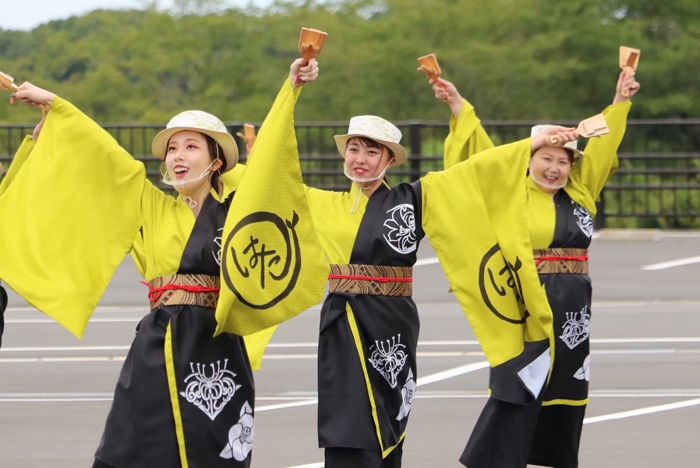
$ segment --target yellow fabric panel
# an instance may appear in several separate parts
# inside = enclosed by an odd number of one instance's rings
[[[0,197],[13,181],[24,164],[29,157],[36,144],[28,134],[24,139],[20,147],[17,151],[12,161],[10,166],[7,170],[4,177],[0,183]]]
[[[350,192],[335,192],[306,187],[306,195],[314,224],[322,247],[329,263],[349,263],[357,234],[368,202],[368,197],[353,183]],[[359,197],[359,205],[354,213],[351,212],[356,197]]]
[[[277,325],[267,329],[251,334],[245,336],[244,338],[246,349],[252,369],[255,371],[259,371],[261,367],[264,352],[269,342],[277,329]]]
[[[321,301],[329,269],[316,232],[303,185],[294,126],[294,109],[301,88],[294,89],[286,78],[283,85],[260,130],[228,216],[222,237],[221,291],[216,314],[218,324],[217,334],[224,331],[244,336],[270,328],[298,314]]]
[[[480,119],[477,118],[473,105],[464,99],[462,110],[457,118],[451,115],[450,122],[450,132],[445,140],[444,155],[444,169],[448,169],[458,163],[467,160],[470,156],[494,147],[494,145],[486,132],[480,124]]]
[[[117,267],[130,249],[141,223],[139,206],[145,182],[145,168],[118,145],[111,136],[67,101],[56,96],[39,139],[12,182],[0,196],[0,277],[33,306],[52,317],[80,338],[92,313]]]
[[[530,176],[526,177],[527,193],[527,208],[528,226],[530,235],[530,239],[533,249],[546,249],[553,243],[556,221],[556,211],[553,199],[549,194],[541,190],[536,184]]]
[[[598,138],[591,138],[584,150],[584,155],[571,169],[568,185],[564,189],[574,201],[588,209],[593,217],[596,213],[595,202],[602,191],[604,186],[619,165],[617,151],[626,131],[627,117],[632,105],[630,101],[626,101],[608,106],[603,113],[611,133]]]
[[[231,170],[221,175],[221,179],[224,185],[223,195],[223,199],[226,199],[231,192],[236,191],[239,185],[245,169],[245,165],[239,163]]]
[[[530,154],[530,138],[519,142],[490,149],[454,166],[449,170],[427,174],[422,180],[423,212],[423,228],[436,252],[451,285],[492,367],[502,364],[521,354],[525,341],[552,340],[552,313],[535,267],[527,220],[525,176]],[[488,296],[493,307],[510,322],[499,318],[487,304],[482,293],[482,285],[489,294],[489,278],[493,278],[493,290]],[[523,323],[511,323],[521,320],[525,306],[530,315]],[[517,275],[512,275],[509,271],[517,270]],[[506,269],[506,260],[511,267]]]
[[[168,323],[165,339],[164,348],[164,353],[168,387],[171,403],[175,426],[178,445],[182,468],[188,468],[188,461],[187,457],[183,423],[179,403],[179,396],[175,371],[173,351],[172,334],[172,330],[171,323]]]

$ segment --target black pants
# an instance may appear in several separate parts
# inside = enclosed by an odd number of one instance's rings
[[[325,448],[325,468],[401,468],[401,463],[403,440],[386,458],[382,459],[382,455],[380,451],[339,447],[329,447]],[[108,468],[106,467],[93,467],[96,468]]]
[[[92,468],[115,468],[113,466],[100,461],[101,460],[95,459],[94,463],[92,466]]]

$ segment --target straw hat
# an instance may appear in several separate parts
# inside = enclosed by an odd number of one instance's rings
[[[563,147],[572,151],[574,155],[574,162],[581,158],[585,154],[578,149],[578,139],[573,141],[568,141]],[[531,128],[531,137],[534,137],[548,130],[557,127],[554,125],[543,124],[539,125],[536,125]]]
[[[208,113],[196,110],[190,110],[181,113],[172,118],[164,130],[157,134],[152,143],[152,152],[155,157],[159,159],[164,159],[166,154],[167,146],[170,139],[174,134],[184,130],[190,130],[202,133],[207,135],[214,139],[220,146],[223,151],[224,157],[226,161],[226,172],[234,168],[238,161],[239,156],[237,146],[232,136],[228,132],[224,124],[216,117]]]
[[[335,135],[334,138],[340,154],[344,157],[348,141],[354,137],[365,137],[373,140],[386,146],[393,152],[396,166],[407,162],[407,154],[405,148],[399,143],[402,137],[401,131],[394,125],[386,120],[376,116],[367,115],[353,117],[349,123],[348,133],[344,135]]]

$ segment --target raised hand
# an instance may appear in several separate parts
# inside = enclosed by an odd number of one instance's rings
[[[455,117],[458,117],[463,105],[463,99],[456,87],[453,83],[441,78],[429,80],[435,93],[436,99],[443,101],[449,105]]]
[[[26,82],[19,86],[19,89],[11,94],[10,99],[10,104],[13,104],[18,101],[30,105],[37,105],[50,106],[55,95],[52,93],[36,86],[28,82]]]
[[[635,79],[636,72],[634,69],[627,72],[623,70],[620,74],[616,87],[616,93],[613,104],[630,100],[640,89],[640,85]],[[623,96],[622,93],[624,89],[628,89],[628,96]]]
[[[316,59],[311,59],[308,63],[303,59],[301,58],[296,60],[291,64],[289,78],[292,85],[295,88],[309,82],[315,81],[318,77],[319,73],[319,68]]]
[[[532,138],[531,147],[531,151],[533,152],[545,146],[564,147],[567,142],[578,140],[578,134],[575,128],[557,126],[553,126]]]

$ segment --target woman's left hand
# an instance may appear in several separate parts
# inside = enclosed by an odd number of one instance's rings
[[[296,59],[290,67],[290,73],[289,78],[293,88],[295,88],[309,82],[315,81],[318,77],[319,73],[319,69],[317,61],[315,59],[311,59],[308,63],[308,65],[304,59]]]

